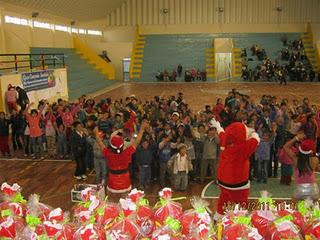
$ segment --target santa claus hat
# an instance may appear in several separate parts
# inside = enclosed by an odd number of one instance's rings
[[[120,149],[123,147],[124,143],[123,138],[121,136],[115,135],[113,136],[112,136],[110,141],[110,145],[113,149],[117,150],[118,153],[120,153]]]
[[[245,142],[247,138],[247,130],[246,125],[240,122],[235,122],[230,125],[225,129],[225,133],[224,138],[222,142],[221,147],[224,147],[233,144],[239,144]]]
[[[314,141],[310,139],[307,139],[303,141],[302,142],[299,147],[299,151],[303,154],[307,155],[313,153],[315,150],[315,143]]]

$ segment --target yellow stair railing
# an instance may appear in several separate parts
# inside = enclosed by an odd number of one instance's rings
[[[308,23],[307,26],[307,31],[306,33],[302,33],[301,38],[303,42],[305,50],[305,52],[312,66],[313,70],[318,71],[320,70],[320,54],[319,50],[315,44],[313,40],[313,33],[312,28],[310,23]]]
[[[145,37],[146,36],[141,35],[141,33],[139,25],[137,25],[136,28],[135,36],[133,44],[132,52],[131,57],[130,67],[129,74],[130,79],[134,79],[142,77],[141,76],[143,59],[144,55]]]
[[[206,49],[206,68],[207,78],[214,78],[215,76],[215,53],[214,42],[213,40],[212,47],[213,48],[210,48]]]
[[[242,69],[241,54],[241,49],[239,48],[234,48],[233,46],[232,53],[232,73],[233,77],[240,77],[242,73]]]
[[[96,68],[110,80],[114,80],[115,78],[115,69],[113,65],[107,62],[97,55],[97,53],[80,40],[78,37],[73,37],[73,46],[76,51],[80,53],[83,57],[87,59],[89,63],[93,64]]]

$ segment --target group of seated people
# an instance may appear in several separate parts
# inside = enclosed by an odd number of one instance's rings
[[[262,49],[256,44],[252,46],[251,50],[252,52],[252,56],[256,55],[262,63],[258,65],[253,69],[248,68],[248,61],[253,59],[248,59],[247,56],[246,49],[243,49],[241,56],[242,58],[242,79],[246,81],[279,81],[280,84],[285,83],[286,85],[287,80],[292,81],[300,81],[304,82],[309,81],[314,81],[316,77],[316,74],[310,66],[310,64],[304,50],[303,44],[301,39],[295,40],[291,42],[287,40],[287,38],[282,37],[281,40],[286,48],[282,49],[279,56],[278,60],[271,61],[267,56],[266,52]],[[289,61],[285,64],[280,64],[279,60]]]
[[[172,82],[176,82],[177,75],[177,71],[175,70],[174,70],[171,72],[170,72],[166,70],[162,71],[158,71],[157,73],[156,78],[158,81],[170,82],[168,81]]]
[[[200,69],[193,68],[191,69],[186,69],[184,72],[184,78],[185,82],[198,81],[206,81],[206,73],[205,71],[201,71]],[[156,79],[159,81],[170,82],[176,82],[177,76],[181,77],[181,73],[179,71],[179,67],[177,72],[175,69],[171,72],[164,70],[163,72],[159,71],[158,72],[156,76]]]
[[[206,71],[200,71],[200,69],[191,68],[193,69],[189,70],[186,70],[185,73],[185,80],[186,82],[197,81],[206,81]]]

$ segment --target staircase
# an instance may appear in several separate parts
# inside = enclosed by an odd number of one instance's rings
[[[314,47],[312,33],[308,31],[309,32],[303,33],[302,32],[301,39],[302,39],[305,51],[313,70],[317,72],[318,71],[320,70],[319,61],[318,63],[317,54],[317,49]]]
[[[79,97],[84,94],[90,94],[111,86],[117,82],[117,81],[108,80],[104,74],[97,70],[95,66],[89,63],[79,54],[74,49],[70,48],[31,48],[30,53],[65,53],[65,62],[67,70],[69,99],[73,100]]]
[[[242,68],[241,53],[241,49],[239,48],[233,48],[232,52],[233,60],[233,67],[232,65],[233,73],[233,77],[240,77],[242,74]]]
[[[213,46],[212,48],[206,49],[206,67],[207,79],[213,79],[215,76],[215,51]]]
[[[141,78],[142,66],[144,54],[145,40],[145,36],[141,35],[140,33],[139,26],[137,26],[135,38],[133,45],[131,57],[130,67],[130,71],[129,75],[130,79],[135,80],[139,79]]]

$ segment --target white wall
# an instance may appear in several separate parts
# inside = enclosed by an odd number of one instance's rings
[[[109,14],[106,23],[110,26],[132,26],[138,24],[142,25],[181,24],[215,24],[219,23],[228,24],[275,24],[279,23],[292,24],[311,22],[320,23],[320,1],[316,0],[129,0],[123,5]],[[170,13],[166,14],[161,13],[161,9],[168,9]],[[277,7],[282,7],[282,12],[276,11]],[[219,7],[224,9],[223,13],[218,12]]]
[[[56,81],[56,86],[51,88],[28,92],[28,96],[31,102],[37,102],[42,99],[47,99],[50,101],[55,101],[59,98],[62,98],[68,100],[67,74],[67,73],[66,69],[62,68],[63,69],[56,69],[54,70],[54,74]],[[21,74],[12,74],[10,75],[6,75],[0,76],[0,82],[1,94],[3,106],[0,106],[0,108],[5,109],[5,103],[4,99],[5,93],[9,84],[16,86],[21,86],[22,88]]]

